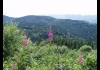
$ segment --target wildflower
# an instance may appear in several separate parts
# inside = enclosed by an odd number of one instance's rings
[[[79,59],[78,57],[78,61],[81,65],[83,61],[83,59],[81,55],[80,55]]]
[[[16,64],[15,66],[14,62],[12,62],[11,70],[16,70]]]
[[[53,35],[52,30],[50,25],[50,30],[48,36],[49,41],[51,42],[53,39]]]
[[[24,39],[22,43],[22,45],[27,46],[28,41],[26,37],[26,33],[24,33]]]
[[[23,40],[22,44],[25,46],[27,46],[28,40],[26,39],[24,40]]]

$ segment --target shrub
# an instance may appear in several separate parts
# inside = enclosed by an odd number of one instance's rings
[[[54,52],[57,53],[59,52],[60,54],[63,54],[66,53],[68,50],[67,46],[58,46],[58,49],[57,49],[57,46],[55,45],[53,47],[54,48]],[[59,50],[57,51],[57,50]]]
[[[8,23],[7,22],[4,26],[3,33],[3,54],[4,60],[9,56],[13,56],[16,51],[18,51],[18,48],[21,47],[22,43],[21,45],[22,41],[22,37],[21,32],[18,28],[17,30],[17,25],[15,23],[11,22]]]
[[[91,46],[86,45],[82,46],[79,50],[81,52],[91,52],[92,50]]]
[[[91,55],[89,54],[84,61],[84,63],[82,67],[83,69],[90,70],[97,70],[97,59],[96,55]]]

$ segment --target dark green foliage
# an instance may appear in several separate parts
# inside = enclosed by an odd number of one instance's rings
[[[40,30],[39,34],[41,37],[38,37],[38,34],[32,33],[30,30],[25,30],[27,36],[30,33],[37,42],[33,42],[33,44],[29,38],[28,39],[28,44],[27,46],[23,46],[22,44],[23,38],[23,33],[18,29],[16,25],[11,22],[9,24],[5,24],[4,26],[3,33],[4,33],[3,40],[3,56],[4,54],[3,61],[3,66],[4,70],[12,70],[9,68],[13,65],[12,64],[13,61],[16,66],[16,70],[26,70],[26,67],[28,67],[28,70],[53,70],[52,68],[53,66],[56,70],[57,69],[61,70],[61,66],[63,66],[62,69],[65,70],[92,70],[90,69],[96,70],[97,68],[97,58],[96,54],[97,54],[96,50],[94,50],[89,46],[86,45],[81,47],[81,45],[83,45],[87,43],[86,40],[75,37],[72,36],[72,37],[68,34],[70,36],[63,38],[61,35],[61,33],[56,33],[60,35],[58,36],[54,36],[53,41],[50,43],[46,40],[42,38],[41,33],[42,33]],[[78,60],[77,60],[80,54],[77,50],[78,50],[77,47],[81,49],[79,49],[82,53],[82,55],[85,55],[85,57],[83,57],[83,61],[82,66],[78,63]],[[83,53],[88,52],[87,53],[87,55]],[[91,55],[88,56],[89,52]],[[91,44],[90,42],[87,44]],[[30,31],[29,33],[26,32]],[[9,55],[7,54],[8,52],[9,54]],[[17,59],[20,58],[19,60]],[[6,57],[6,61],[5,59]],[[44,31],[43,32],[44,34]],[[94,56],[91,56],[92,55]]]
[[[58,36],[58,34],[63,38],[69,37],[68,38],[72,37],[76,37],[75,36],[79,38],[86,39],[84,40],[94,42],[95,46],[98,44],[96,44],[97,42],[97,24],[90,24],[87,22],[78,20],[64,19],[57,19],[47,16],[34,16],[28,15],[30,16],[26,16],[14,19],[13,21],[16,22],[20,23],[18,25],[18,27],[22,29],[26,29],[27,33],[28,33],[28,37],[30,37],[30,38],[34,43],[38,38],[39,37],[40,37],[44,39],[47,39],[48,29],[49,25],[52,25],[52,29],[55,36]],[[83,46],[80,44],[79,42],[79,46]],[[93,48],[95,47],[93,46],[92,46]],[[59,33],[58,31],[59,29]],[[78,46],[77,48],[79,48]]]
[[[22,35],[21,37],[21,32],[18,28],[17,30],[17,25],[12,22],[10,22],[9,26],[8,24],[4,25],[3,34],[3,54],[4,60],[9,56],[13,56],[16,50],[17,52],[18,50],[18,49],[21,45],[22,41],[21,43],[22,39],[21,41],[22,37],[21,39]],[[19,45],[18,46],[18,44],[19,44]]]
[[[97,58],[94,57],[94,55],[89,55],[85,58],[87,59],[85,60],[83,65],[82,68],[88,70],[97,70]],[[88,66],[88,67],[87,68],[87,66]]]
[[[92,49],[91,46],[85,45],[83,46],[79,49],[79,51],[84,52],[91,52]]]
[[[30,66],[31,66],[31,61],[30,56],[31,58],[30,51],[29,53],[28,48],[24,47],[25,48],[21,51],[20,52],[19,54],[21,55],[17,57],[20,57],[20,62],[18,62],[17,67],[18,65],[18,70],[25,70],[25,69],[27,65]]]

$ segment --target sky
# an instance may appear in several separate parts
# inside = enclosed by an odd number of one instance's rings
[[[83,15],[97,15],[97,0],[3,0],[3,15],[6,15],[12,17],[20,17],[28,15],[48,15],[52,14],[54,15],[69,14],[73,14],[78,15],[76,14]]]

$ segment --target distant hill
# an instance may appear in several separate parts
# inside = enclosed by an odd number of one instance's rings
[[[58,30],[60,32],[60,36],[65,37],[69,35],[72,37],[76,36],[76,37],[85,39],[86,40],[95,41],[96,43],[97,37],[97,24],[92,24],[94,23],[87,22],[83,20],[79,20],[65,19],[58,19],[48,16],[41,16],[30,15],[26,16],[18,18],[14,18],[6,16],[2,17],[4,18],[3,20],[5,23],[7,19],[8,21],[11,20],[14,22],[18,22],[18,24],[19,22],[18,27],[22,29],[26,29],[27,32],[29,37],[33,40],[37,40],[39,36],[40,37],[46,39],[47,39],[47,36],[49,25],[51,25],[55,36],[59,35],[58,34]]]
[[[6,16],[7,15],[3,15],[3,23],[6,23],[7,20],[8,22],[11,21],[15,20],[17,18]]]
[[[17,22],[21,22],[19,23],[25,22],[29,22],[27,23],[33,22],[38,23],[36,22],[46,23],[51,22],[55,20],[55,18],[48,16],[41,16],[31,15],[27,15],[29,16],[25,16],[23,17],[17,18],[14,20],[12,21]]]
[[[52,15],[42,16],[30,15],[18,18],[11,17],[4,15],[3,16],[3,21],[5,24],[5,21],[10,21],[10,20],[14,21],[12,20],[16,21],[26,21],[27,18],[32,18],[28,20],[32,21],[34,21],[32,20],[39,22],[37,21],[42,21],[46,22],[53,21],[55,19],[67,19],[78,20],[82,20],[87,22],[91,24],[97,24],[97,15],[84,15],[86,16],[78,15]],[[17,20],[15,20],[15,19],[16,19]],[[21,19],[22,19],[23,20],[21,20]]]
[[[54,26],[58,26],[59,27],[59,31],[65,34],[69,33],[68,32],[75,36],[87,39],[90,39],[91,37],[91,40],[95,39],[96,41],[97,29],[97,24],[90,24],[87,22],[79,20],[63,19],[58,19],[60,20],[56,20],[51,23],[50,24]]]
[[[93,24],[96,24],[97,22],[97,15],[83,15],[85,16],[79,15],[48,15],[58,19],[68,19],[79,20],[83,20],[89,22]]]

